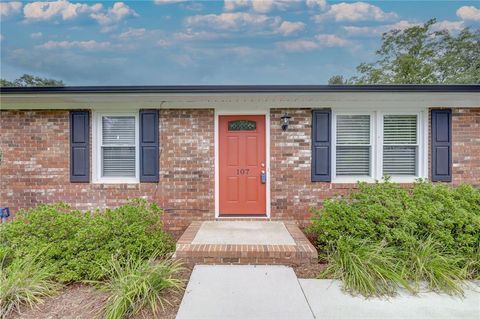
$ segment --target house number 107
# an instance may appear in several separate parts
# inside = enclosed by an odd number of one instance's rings
[[[237,169],[237,175],[248,175],[249,171],[249,169]]]

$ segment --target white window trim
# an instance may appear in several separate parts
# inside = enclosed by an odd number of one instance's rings
[[[376,158],[375,158],[374,154],[376,154],[375,147],[376,147],[374,130],[375,112],[345,112],[333,112],[332,121],[332,163],[331,167],[332,171],[332,181],[338,183],[354,183],[357,181],[361,181],[374,182],[374,177],[375,162]],[[346,175],[338,176],[336,174],[336,160],[337,138],[337,129],[336,131],[337,117],[339,115],[369,115],[370,117],[370,159],[370,176],[344,176]]]
[[[139,177],[139,116],[138,112],[93,112],[92,131],[92,148],[93,154],[92,161],[93,167],[92,172],[93,176],[92,181],[94,183],[109,184],[132,184],[140,182]],[[102,116],[131,116],[135,117],[135,177],[101,177],[101,170],[102,164],[101,159],[101,140],[102,134],[101,130],[102,126]]]
[[[332,183],[355,183],[360,181],[370,183],[377,181],[381,182],[383,175],[383,115],[417,115],[417,145],[418,149],[417,168],[417,176],[391,176],[391,181],[398,183],[411,183],[419,178],[428,179],[428,118],[425,111],[418,110],[392,111],[393,112],[376,110],[368,110],[364,112],[358,111],[338,111],[332,110],[332,141],[331,164]],[[337,115],[371,115],[371,148],[372,152],[371,157],[371,176],[336,176],[336,119]]]

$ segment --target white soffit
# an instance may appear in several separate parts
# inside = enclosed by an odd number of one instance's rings
[[[323,92],[319,93],[216,93],[209,94],[189,93],[161,93],[79,93],[57,94],[0,94],[0,109],[100,109],[123,110],[143,108],[161,108],[165,109],[174,108],[205,108],[230,107],[234,109],[297,108],[322,108],[326,107],[337,108],[393,108],[397,109],[427,107],[457,107],[476,108],[480,107],[480,93],[462,92]]]

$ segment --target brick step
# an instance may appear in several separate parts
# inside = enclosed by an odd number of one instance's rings
[[[211,233],[206,236],[207,239],[196,238],[203,224],[213,222],[192,222],[188,228],[177,243],[176,247],[175,258],[181,259],[188,264],[270,264],[293,265],[317,262],[318,255],[316,250],[311,244],[300,229],[292,222],[283,222],[284,228],[280,225],[275,225],[276,228],[285,229],[283,236],[290,236],[287,243],[280,241],[279,245],[272,241],[265,243],[265,237],[257,243],[235,243],[230,240],[226,243],[221,243],[221,235],[216,238],[215,233]],[[257,236],[253,232],[261,232],[263,223],[270,223],[267,221],[263,222],[252,222],[252,237]],[[248,223],[243,222],[241,231],[248,236]],[[230,225],[235,228],[235,221],[224,222],[225,223],[232,223],[223,225]],[[224,234],[229,232],[227,227]]]

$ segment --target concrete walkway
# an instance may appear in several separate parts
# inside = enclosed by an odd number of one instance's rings
[[[405,318],[432,319],[448,318],[451,319],[459,318],[466,319],[468,318],[475,319],[480,319],[480,288],[476,287],[477,292],[470,290],[465,290],[465,298],[453,297],[445,294],[427,293],[422,293],[416,296],[412,295],[407,292],[400,292],[395,298],[375,298],[353,297],[341,291],[341,282],[334,280],[300,279],[299,281],[311,308],[316,318],[336,318],[340,319],[349,318],[363,318],[367,319],[386,318],[392,319],[396,318],[401,319]]]
[[[193,271],[176,319],[222,319],[237,318],[242,319],[257,318],[314,319],[313,315],[304,296],[295,274],[291,267],[281,266],[241,266],[217,265],[213,266],[197,265]]]
[[[431,293],[423,293],[416,297],[403,292],[393,299],[353,297],[342,292],[340,282],[332,280],[298,279],[292,268],[284,266],[196,265],[193,271],[176,319],[227,319],[231,318],[254,319],[274,319],[289,318],[293,319],[314,318],[370,318],[417,318],[428,319],[445,318],[480,319],[480,288],[477,284],[473,290],[466,290],[464,299]]]

